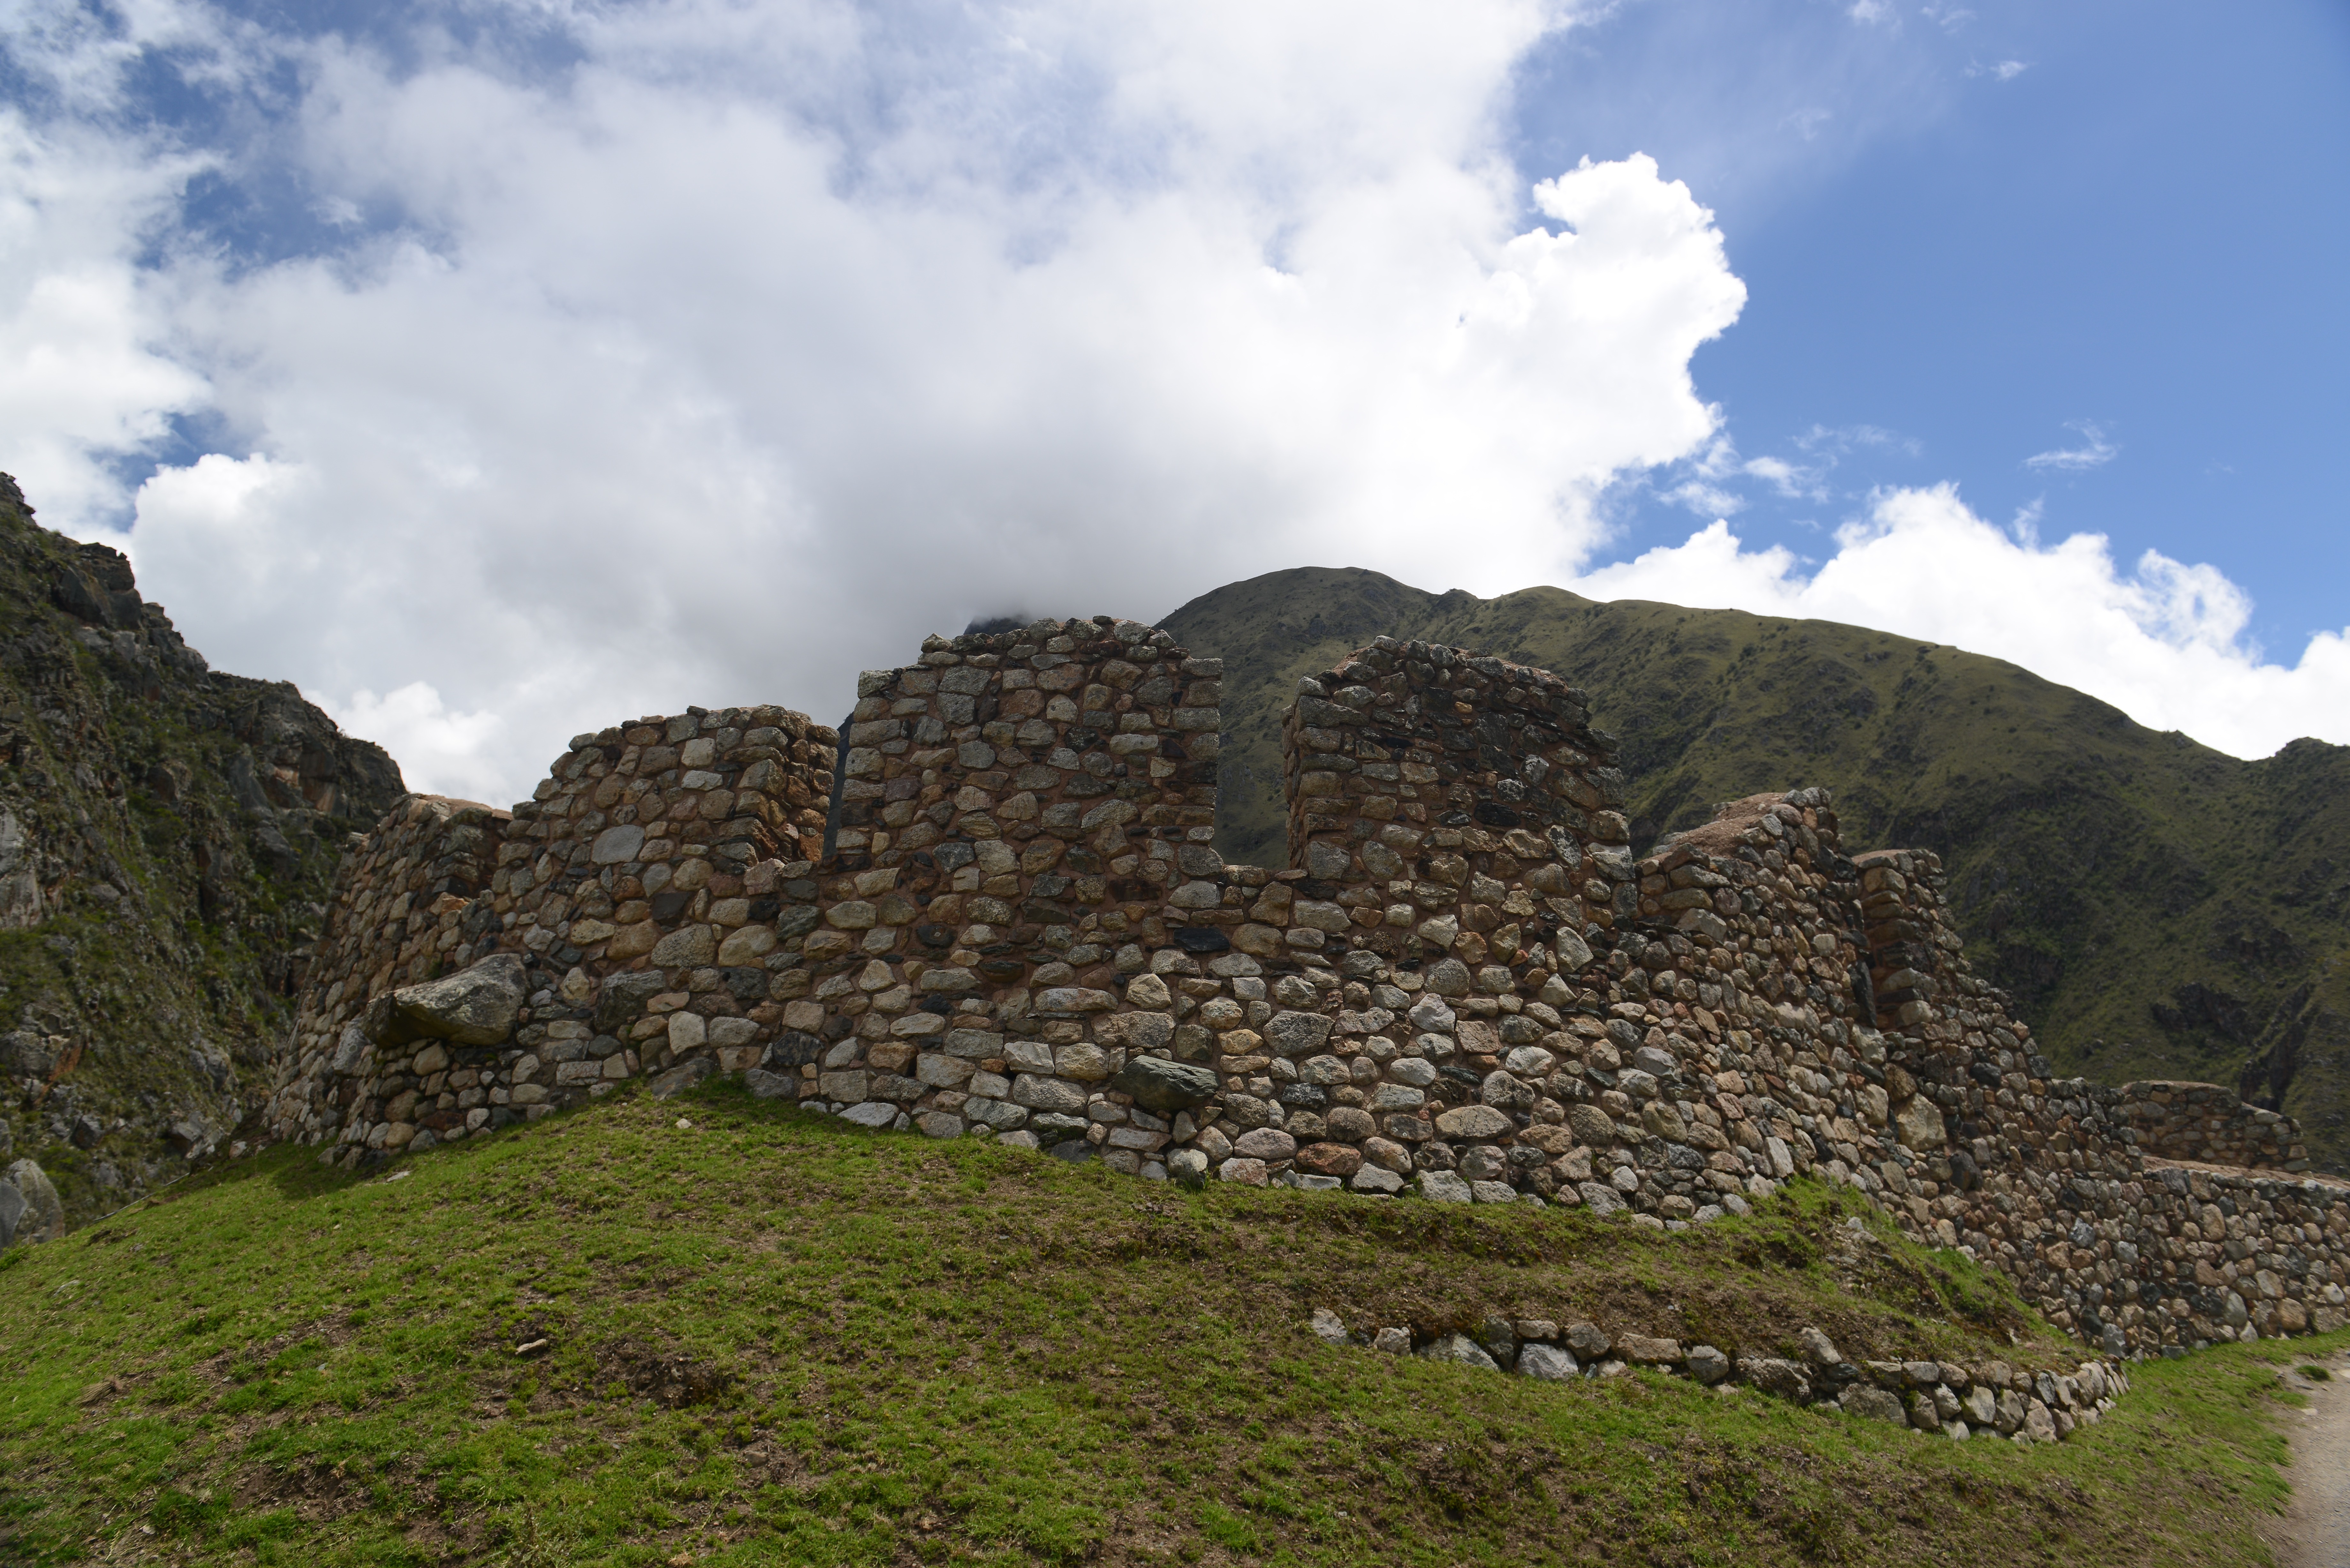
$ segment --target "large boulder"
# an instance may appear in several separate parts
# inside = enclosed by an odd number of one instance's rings
[[[11,1183],[0,1180],[0,1251],[14,1243],[17,1228],[29,1207],[18,1189]]]
[[[1108,1088],[1128,1095],[1135,1103],[1163,1115],[1201,1105],[1217,1092],[1221,1083],[1217,1075],[1208,1067],[1144,1056],[1132,1057],[1109,1081]]]
[[[498,952],[457,973],[393,992],[370,1009],[370,1032],[380,1044],[398,1045],[421,1038],[447,1039],[458,1044],[483,1046],[503,1044],[510,1037],[525,997],[524,967],[520,955]]]
[[[5,1181],[21,1198],[26,1208],[15,1225],[15,1239],[28,1241],[52,1241],[64,1233],[65,1220],[62,1203],[57,1190],[36,1163],[29,1158],[20,1158],[6,1168]]]

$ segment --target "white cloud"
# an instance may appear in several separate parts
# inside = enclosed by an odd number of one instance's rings
[[[120,490],[107,465],[111,458],[149,445],[164,435],[171,416],[201,408],[207,397],[203,379],[157,348],[168,329],[169,287],[135,265],[130,257],[197,162],[184,158],[124,159],[116,147],[88,134],[42,135],[15,111],[0,111],[0,429],[6,431],[8,467],[43,513],[68,519],[99,515]]]
[[[1987,66],[1971,61],[1965,70],[1969,78],[1991,77],[2002,83],[2012,81],[2030,68],[2026,62],[2014,59],[2005,59]]]
[[[778,701],[837,718],[859,666],[901,662],[925,633],[1002,611],[1158,615],[1222,582],[1284,566],[1343,561],[1493,593],[1571,571],[1602,534],[1595,501],[1619,472],[1673,462],[1711,438],[1718,418],[1690,384],[1689,356],[1743,305],[1710,213],[1645,157],[1579,166],[1529,189],[1509,170],[1498,118],[1515,59],[1565,13],[1524,0],[1366,16],[1355,6],[861,10],[678,4],[556,14],[578,61],[552,75],[438,34],[411,69],[350,42],[270,36],[146,0],[217,80],[296,93],[227,163],[271,158],[334,252],[254,266],[156,221],[155,135],[88,129],[108,177],[146,194],[87,235],[44,231],[54,254],[25,289],[88,271],[118,280],[115,337],[152,361],[151,384],[109,370],[105,418],[18,424],[0,459],[156,442],[167,412],[204,407],[223,449],[155,472],[132,493],[26,475],[47,517],[92,532],[129,516],[141,583],[220,667],[286,678],[396,751],[417,786],[519,799],[572,732],[687,704]],[[59,54],[94,102],[109,80],[80,43]]]
[[[2090,421],[2073,421],[2066,426],[2083,436],[2084,444],[2076,448],[2051,450],[2025,458],[2024,466],[2038,471],[2081,472],[2101,466],[2118,455],[2118,446],[2107,441],[2100,425]]]
[[[309,694],[347,732],[374,739],[400,762],[412,784],[421,776],[435,779],[435,792],[469,799],[506,793],[498,787],[505,782],[487,750],[502,724],[498,714],[484,712],[451,712],[438,690],[420,680],[380,697],[363,688],[340,703],[330,695]]]
[[[2350,630],[2314,636],[2293,667],[2270,662],[2243,637],[2252,606],[2247,596],[2211,566],[2181,564],[2148,550],[2128,572],[2118,568],[2103,536],[2081,534],[2043,547],[2028,514],[2012,536],[1970,513],[1950,485],[1880,493],[1866,517],[1839,531],[1837,553],[1807,577],[1784,548],[1747,551],[1724,521],[1671,545],[1575,580],[1575,591],[1605,598],[1636,597],[1859,624],[2004,659],[2103,699],[2155,729],[2177,729],[2237,756],[2263,756],[2303,734],[2350,744]]]

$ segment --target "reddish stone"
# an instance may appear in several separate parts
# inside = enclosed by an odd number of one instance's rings
[[[1363,1156],[1358,1149],[1342,1144],[1323,1142],[1310,1145],[1299,1150],[1295,1158],[1295,1168],[1310,1173],[1344,1179],[1354,1175],[1363,1164]]]

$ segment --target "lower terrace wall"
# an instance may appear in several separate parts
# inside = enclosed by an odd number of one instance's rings
[[[2243,1103],[2233,1090],[2209,1084],[2155,1081],[2124,1085],[2122,1116],[2135,1133],[2139,1152],[2165,1158],[2297,1172],[2308,1169],[2306,1150],[2292,1120],[2276,1112]]]
[[[1752,797],[1636,863],[1625,846],[1608,742],[1555,675],[1458,651],[1384,640],[1305,684],[1289,726],[1295,867],[1229,866],[1212,846],[1220,670],[1147,626],[1101,618],[928,642],[919,664],[865,675],[846,737],[774,708],[647,721],[577,739],[535,800],[512,814],[411,801],[348,862],[272,1116],[279,1135],[323,1142],[344,1162],[473,1134],[658,1073],[660,1091],[716,1073],[860,1124],[998,1139],[1143,1175],[1583,1206],[1673,1229],[1733,1210],[1804,1171],[1866,1189],[1919,1237],[1972,1251],[2108,1354],[2342,1324],[2350,1277],[2350,1189],[2274,1172],[2187,1168],[2145,1159],[2135,1140],[2182,1104],[2233,1126],[2226,1108],[2054,1078],[2002,997],[1969,972],[1929,854],[1843,855],[1826,791]],[[389,992],[496,955],[521,961],[526,1002],[496,1045],[369,1037]]]

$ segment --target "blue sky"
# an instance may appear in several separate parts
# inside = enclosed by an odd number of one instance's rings
[[[1742,533],[1815,558],[1834,550],[1825,535],[1870,487],[1956,479],[1974,509],[1999,522],[2037,513],[2043,532],[2098,531],[2128,560],[2147,549],[2218,566],[2257,602],[2251,634],[2280,654],[2350,618],[2350,513],[2338,475],[2350,395],[2350,7],[2334,3],[2012,5],[1986,0],[1944,26],[1911,6],[1856,28],[1848,5],[1703,6],[1638,4],[1538,49],[1521,74],[1516,144],[1522,167],[1648,150],[1718,213],[1750,300],[1739,323],[1693,358],[1700,393],[1721,403],[1740,453],[1807,462],[1806,434],[1870,429],[1891,440],[1811,442],[1841,450],[1830,503],[1782,497],[1766,483],[1734,483]],[[1660,497],[1672,472],[1627,486],[1626,530],[1603,559],[1680,536],[1690,513]],[[2079,465],[2026,461],[2050,452],[2085,453]]]
[[[0,455],[54,525],[129,547],[146,587],[220,667],[294,680],[351,729],[386,742],[421,788],[518,799],[570,733],[639,712],[764,700],[834,714],[859,666],[899,663],[925,633],[1004,613],[1159,615],[1222,583],[1288,566],[1364,565],[1434,590],[1534,585],[1854,621],[2001,656],[2246,757],[2307,732],[2350,743],[2350,533],[2335,487],[2350,322],[2339,280],[2350,190],[2350,7],[2305,0],[2249,5],[1786,0],[1458,0],[1448,7],[1204,0],[1183,5],[437,0],[407,7],[18,0],[0,13]]]

